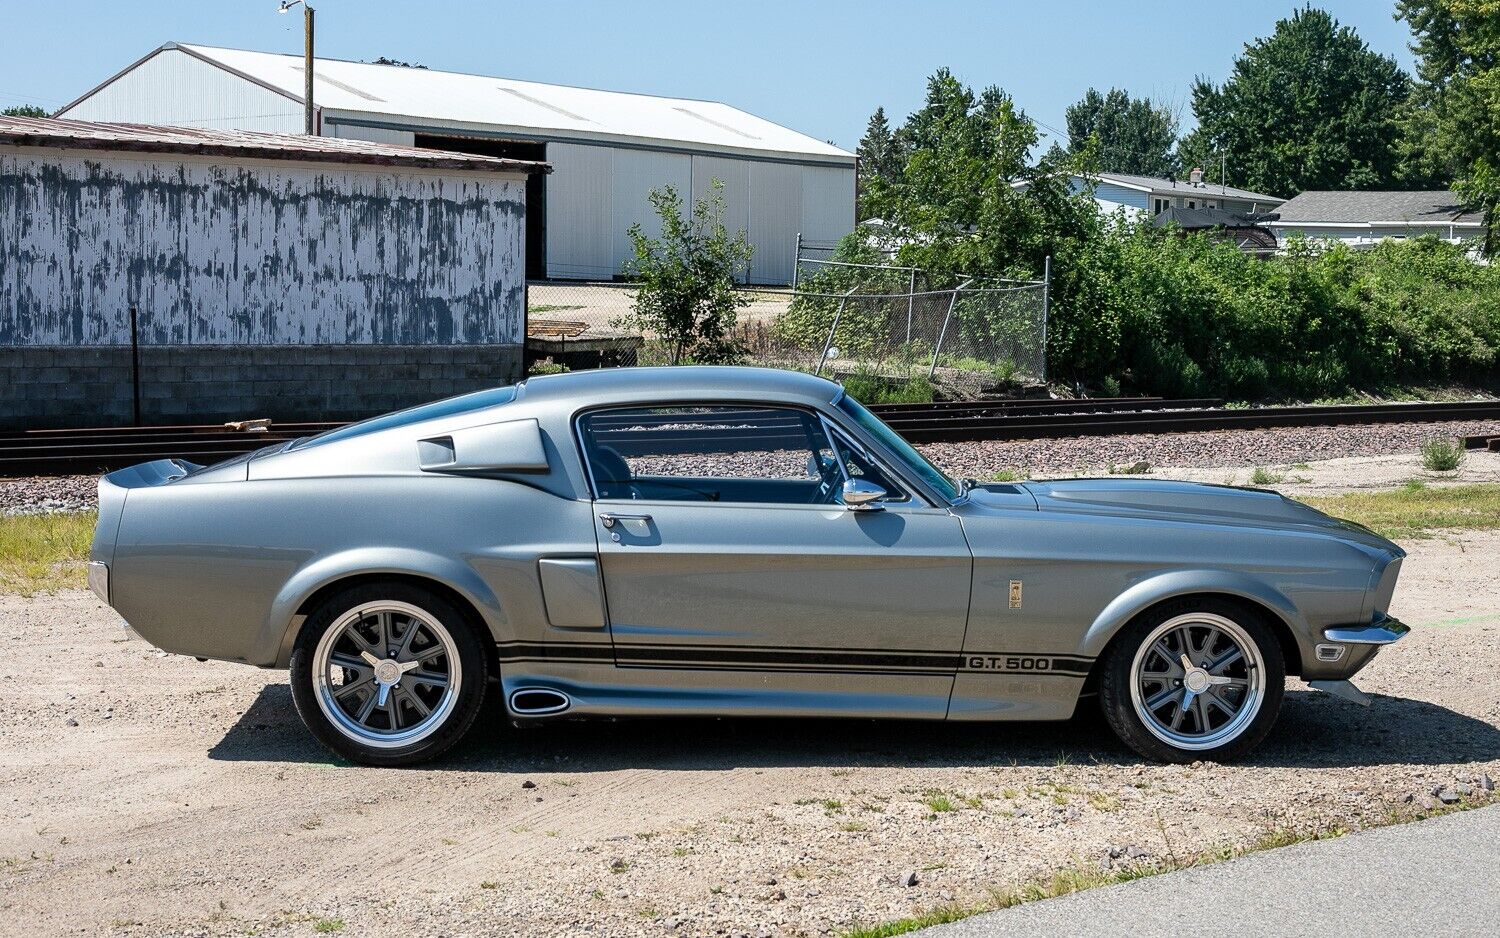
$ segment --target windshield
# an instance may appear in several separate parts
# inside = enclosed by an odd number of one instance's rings
[[[454,416],[511,402],[516,394],[514,386],[503,386],[440,400],[337,428],[318,435],[293,441],[287,450],[296,450],[442,417]]]
[[[960,491],[957,485],[923,456],[903,438],[872,413],[846,393],[838,401],[837,407],[849,416],[859,425],[905,463],[909,470],[948,500],[953,501],[959,497]]]

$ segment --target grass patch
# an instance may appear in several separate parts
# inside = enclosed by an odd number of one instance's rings
[[[1355,492],[1341,495],[1305,498],[1306,503],[1330,515],[1360,523],[1387,537],[1396,538],[1422,538],[1439,529],[1476,530],[1500,530],[1500,485],[1484,484],[1442,487],[1431,487],[1414,480],[1398,490],[1377,492]]]
[[[847,394],[863,404],[930,403],[935,400],[935,387],[924,377],[914,377],[901,382],[890,381],[875,375],[855,374],[842,377],[842,383]]]
[[[1325,826],[1317,828],[1294,828],[1278,827],[1265,830],[1242,846],[1225,846],[1184,857],[1173,855],[1150,862],[1120,866],[1107,870],[1081,863],[1010,888],[990,888],[988,900],[969,905],[944,904],[915,916],[869,926],[859,926],[839,933],[840,938],[889,938],[932,926],[954,922],[976,915],[1040,900],[1055,898],[1086,890],[1236,858],[1252,853],[1299,843],[1336,838],[1350,832],[1342,826]],[[1496,799],[1486,794],[1467,798],[1455,804],[1414,811],[1393,808],[1383,817],[1367,825],[1365,830],[1439,816],[1494,803]]]
[[[86,584],[85,566],[92,538],[96,511],[28,515],[0,516],[0,592],[26,596],[68,588],[83,588]]]

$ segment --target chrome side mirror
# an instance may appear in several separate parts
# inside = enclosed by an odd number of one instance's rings
[[[877,510],[881,508],[879,501],[885,498],[887,494],[883,488],[870,482],[860,479],[850,479],[843,484],[841,494],[841,500],[846,507],[851,510]]]

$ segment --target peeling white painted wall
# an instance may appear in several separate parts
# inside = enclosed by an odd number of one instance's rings
[[[523,176],[270,161],[242,162],[170,155],[154,156],[0,147],[0,346],[129,344],[129,307],[138,307],[141,341],[156,345],[321,344],[523,344],[525,180]]]

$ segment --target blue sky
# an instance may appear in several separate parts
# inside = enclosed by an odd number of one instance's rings
[[[898,119],[919,105],[925,76],[944,64],[975,87],[998,83],[1043,125],[1062,128],[1064,109],[1089,87],[1121,87],[1180,107],[1185,122],[1191,122],[1189,91],[1195,74],[1222,80],[1244,43],[1270,32],[1275,21],[1301,6],[1300,0],[1103,2],[891,2],[887,0],[724,3],[545,0],[484,2],[316,0],[319,55],[365,60],[386,56],[450,70],[619,90],[720,100],[852,150],[877,104]],[[8,5],[0,51],[0,105],[31,103],[55,109],[155,47],[169,40],[300,53],[301,15],[277,15],[276,0],[173,2],[86,2],[19,0]],[[1411,69],[1407,24],[1392,20],[1392,4],[1383,0],[1339,0],[1320,4],[1376,48]]]

